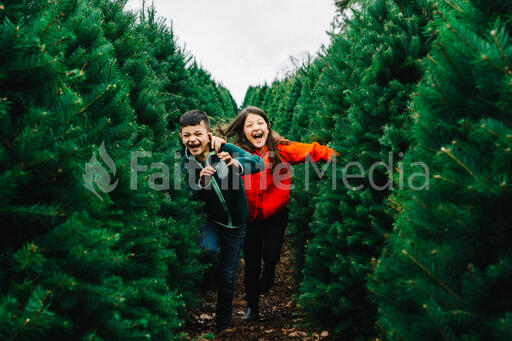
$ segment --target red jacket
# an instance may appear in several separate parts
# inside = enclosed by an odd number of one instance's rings
[[[263,220],[268,218],[286,207],[289,203],[290,183],[290,171],[285,171],[293,165],[304,162],[308,154],[311,156],[312,160],[316,162],[321,160],[326,161],[337,152],[316,142],[309,144],[294,142],[289,142],[285,143],[278,143],[278,148],[283,164],[279,165],[272,170],[269,164],[268,150],[266,148],[262,153],[254,152],[265,161],[265,170],[258,173],[243,176],[244,185],[249,207],[248,221]]]

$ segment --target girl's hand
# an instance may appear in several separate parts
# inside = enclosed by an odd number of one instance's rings
[[[235,161],[232,157],[228,152],[222,152],[217,154],[218,157],[225,162],[228,167],[234,164],[235,162]]]
[[[233,165],[233,166],[239,170],[241,170],[241,165],[238,160],[234,159],[228,152],[222,152],[217,154],[218,157],[225,162],[228,167]]]
[[[207,182],[210,178],[216,171],[212,166],[207,166],[201,170],[200,175],[200,181],[202,186],[205,187]]]
[[[227,143],[226,142],[224,139],[214,136],[210,134],[210,140],[211,148],[214,150],[218,153],[223,144]]]

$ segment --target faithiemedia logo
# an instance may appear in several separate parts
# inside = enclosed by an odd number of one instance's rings
[[[308,191],[311,168],[320,180],[328,174],[330,169],[331,190],[336,191],[342,186],[351,191],[358,191],[368,187],[378,191],[409,188],[414,191],[429,190],[430,172],[428,165],[422,162],[411,162],[406,164],[402,162],[403,153],[399,153],[400,160],[395,162],[394,155],[390,151],[388,162],[376,161],[366,170],[360,162],[352,161],[342,166],[338,164],[335,156],[319,167],[309,155],[305,158],[304,187]],[[156,191],[169,190],[172,182],[175,190],[181,190],[181,181],[183,170],[178,161],[173,163],[174,171],[172,176],[168,165],[162,161],[154,162],[152,152],[141,150],[129,152],[130,190],[138,190],[138,182],[143,178],[149,188]],[[85,171],[83,175],[84,187],[101,200],[101,193],[110,193],[117,188],[119,182],[116,178],[116,165],[106,150],[104,140],[98,150],[93,152],[90,160],[85,165]],[[292,189],[296,186],[289,180],[294,174],[294,169],[288,163],[282,163],[274,167],[268,165],[265,171],[258,170],[261,180],[253,184],[250,177],[244,177],[243,184],[246,189],[250,189],[254,186],[267,186],[267,174],[271,171],[273,185],[281,189]],[[236,172],[230,172],[223,162],[214,162],[211,166],[215,168],[221,190],[227,190],[230,185],[238,187],[239,181],[234,178],[240,175]],[[188,183],[190,188],[197,187],[197,180],[193,176],[196,167],[204,168],[190,156],[185,156],[184,168],[188,170]],[[175,153],[175,161],[182,159],[183,154]],[[244,167],[244,175],[253,173],[248,167]],[[409,169],[407,180],[404,176],[405,167]],[[399,173],[398,177],[394,177],[395,170]],[[379,167],[381,176],[376,175]],[[240,155],[233,155],[234,159]],[[283,168],[288,171],[282,173]],[[381,174],[385,174],[384,180]],[[234,181],[228,181],[232,177]]]
[[[110,173],[114,176],[116,175],[116,165],[106,150],[104,140],[100,146],[98,152],[94,151],[92,156],[88,163],[85,164],[85,173],[83,174],[84,186],[101,200],[103,200],[97,190],[104,193],[112,192],[118,186],[118,179],[116,179],[114,183],[111,183],[111,178]],[[99,154],[100,158],[110,171],[110,172],[102,166],[97,157],[97,153]]]

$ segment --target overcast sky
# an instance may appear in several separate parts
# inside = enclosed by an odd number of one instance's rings
[[[168,25],[172,24],[179,44],[191,52],[202,66],[211,73],[214,79],[227,87],[240,106],[248,86],[271,82],[285,65],[290,64],[289,57],[303,54],[307,51],[314,55],[319,50],[322,43],[327,44],[329,40],[328,33],[335,11],[334,0],[154,0],[158,16],[166,17]],[[133,9],[139,9],[143,0],[129,0],[127,7]]]

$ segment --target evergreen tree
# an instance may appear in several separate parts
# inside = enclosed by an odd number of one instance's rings
[[[380,253],[385,233],[391,230],[392,218],[386,207],[386,199],[389,193],[387,170],[382,166],[372,169],[372,165],[381,162],[389,164],[389,152],[394,153],[395,159],[407,148],[408,110],[408,101],[422,74],[422,62],[428,50],[428,34],[423,33],[433,7],[428,1],[400,1],[376,0],[361,4],[361,9],[355,12],[341,37],[333,42],[325,72],[320,83],[327,97],[319,99],[320,103],[327,103],[328,110],[318,117],[319,123],[312,126],[328,127],[325,122],[329,121],[336,126],[332,134],[332,146],[340,153],[334,186],[332,176],[328,177],[321,185],[313,219],[310,226],[313,237],[308,242],[299,302],[304,308],[310,321],[322,327],[333,328],[335,333],[366,338],[374,333],[375,307],[370,302],[366,288],[367,275],[372,269],[372,264]],[[362,172],[355,166],[348,169],[350,174],[364,173],[356,180],[351,179],[347,188],[342,177],[350,162],[356,162],[363,168]],[[326,114],[331,109],[335,117]],[[360,186],[361,190],[349,188]]]
[[[148,8],[146,12],[140,13],[140,22],[134,26],[134,15],[124,12],[121,7],[104,1],[102,8],[105,14],[104,24],[111,24],[109,34],[112,38],[121,68],[130,85],[130,102],[135,110],[137,119],[142,131],[151,138],[151,144],[143,149],[151,152],[151,159],[164,163],[151,171],[162,172],[170,165],[171,171],[178,168],[178,164],[174,158],[174,154],[182,150],[178,135],[177,125],[168,113],[176,111],[174,97],[166,85],[170,83],[169,77],[176,74],[187,74],[181,63],[172,62],[183,57],[174,44],[172,34],[167,28],[163,20],[157,19],[154,7]],[[198,280],[199,266],[195,259],[196,249],[194,239],[189,237],[196,233],[194,227],[188,227],[187,216],[196,216],[195,205],[188,205],[189,193],[173,189],[173,177],[169,181],[169,191],[155,196],[152,189],[152,200],[143,202],[149,204],[145,210],[150,216],[148,229],[137,228],[122,244],[132,249],[145,250],[146,257],[140,257],[143,263],[136,266],[139,271],[145,267],[144,273],[149,273],[155,269],[161,269],[163,278],[167,277],[168,281],[167,286],[190,305],[195,303],[194,294],[190,289],[194,287],[194,282]],[[135,205],[134,210],[142,208],[141,202],[124,202],[119,197],[119,207],[131,211],[130,207]],[[168,53],[159,60],[159,49],[164,49]],[[152,188],[165,187],[162,179]],[[151,172],[141,173],[141,178],[148,178]],[[137,272],[131,270],[126,273],[127,278]],[[174,91],[187,91],[182,88],[175,87]],[[171,131],[168,130],[169,121],[173,122]],[[185,311],[180,307],[180,314],[184,315]],[[148,187],[142,180],[139,185]],[[190,220],[198,225],[198,219]],[[140,306],[144,303],[140,301],[136,303]],[[150,170],[151,162],[146,165]],[[177,94],[182,97],[189,94]],[[153,249],[147,248],[153,243]]]
[[[264,101],[266,93],[269,89],[268,85],[264,84],[265,85],[257,86],[250,86],[246,92],[246,95],[244,96],[244,100],[242,104],[242,108],[249,106],[253,106],[260,107],[262,110],[264,106]]]
[[[323,86],[319,84],[319,79],[324,76],[322,69],[325,62],[325,56],[320,55],[310,64],[298,70],[296,77],[300,79],[303,84],[290,124],[290,139],[306,142],[312,142],[316,141],[325,144],[330,141],[330,136],[332,129],[332,121],[329,128],[323,130],[321,117],[331,117],[332,111],[324,109],[327,103],[321,101],[331,101],[329,97],[322,94]],[[305,248],[308,241],[313,237],[309,227],[315,210],[315,198],[318,194],[319,177],[310,165],[302,164],[294,167],[294,174],[293,181],[294,189],[291,194],[288,230],[289,241],[294,253],[294,268],[296,280],[300,281],[305,259]]]
[[[106,0],[84,1],[63,0],[58,2],[38,1],[4,1],[0,6],[0,38],[2,47],[0,77],[1,177],[3,181],[1,219],[8,227],[1,241],[0,301],[1,339],[117,339],[140,338],[171,339],[178,337],[185,311],[185,305],[193,302],[194,284],[200,276],[195,239],[200,218],[188,192],[172,189],[163,192],[166,165],[171,165],[170,186],[178,180],[173,177],[174,153],[183,149],[175,131],[177,111],[190,109],[195,103],[210,104],[209,93],[230,98],[204,71],[187,68],[184,54],[176,47],[172,33],[161,21],[155,19],[153,9],[144,14],[138,23],[136,15],[123,10],[124,3]],[[151,158],[142,157],[137,160],[148,168],[134,175],[130,170],[131,154],[135,152],[152,151]],[[229,106],[218,99],[212,103],[221,117]],[[155,159],[161,162],[155,164],[144,162]]]
[[[512,340],[512,295],[509,289],[512,283],[512,236],[509,229],[512,223],[512,189],[509,183],[511,174],[511,79],[512,41],[510,37],[512,5],[511,1],[461,1],[439,2],[431,30],[437,34],[433,50],[426,67],[426,73],[412,104],[415,120],[412,132],[413,143],[403,160],[403,177],[407,180],[413,177],[410,184],[393,195],[391,202],[398,216],[394,230],[379,261],[370,288],[374,291],[379,310],[378,323],[390,340]],[[415,191],[413,186],[421,186],[425,179],[414,176],[418,169],[410,164],[423,161],[429,167],[431,176],[428,190]]]
[[[309,65],[304,65],[302,68],[298,69],[294,78],[299,85],[300,91],[299,95],[294,106],[293,114],[289,119],[288,123],[290,127],[290,139],[298,140],[304,138],[311,139],[311,119],[317,114],[316,110],[318,109],[315,105],[312,93],[321,71],[314,67],[320,63],[321,57],[319,57],[315,62]],[[293,93],[299,89],[292,89]]]
[[[218,85],[217,88],[219,98],[222,105],[223,111],[223,116],[228,118],[233,117],[239,112],[238,107],[234,99],[231,94],[227,89],[220,85]]]
[[[192,94],[196,100],[194,104],[194,108],[205,112],[213,118],[216,119],[221,119],[234,116],[235,112],[226,113],[224,110],[223,104],[225,104],[219,91],[217,83],[212,79],[210,74],[199,66],[194,61],[188,69],[189,70],[194,93]]]
[[[282,89],[280,94],[278,93],[274,98],[273,103],[268,113],[273,116],[273,129],[283,136],[288,139],[293,139],[290,135],[294,133],[291,123],[295,107],[301,91],[302,85],[299,79],[295,76],[284,79],[282,82]]]
[[[179,128],[178,120],[180,115],[189,110],[194,108],[195,96],[190,79],[190,74],[186,68],[187,56],[180,50],[175,41],[172,29],[168,27],[164,19],[157,17],[155,7],[151,6],[146,11],[139,14],[139,23],[136,27],[136,35],[130,38],[135,39],[142,37],[145,44],[138,44],[142,48],[138,52],[146,55],[146,65],[151,68],[155,75],[156,79],[151,83],[153,87],[159,86],[160,96],[157,103],[164,104],[168,113],[168,119],[169,127],[172,131]],[[121,63],[126,57],[123,58],[123,54],[128,54],[129,48],[125,45],[116,50]]]
[[[278,102],[275,98],[279,98],[283,91],[283,82],[276,79],[276,80],[273,81],[265,95],[263,104],[262,105],[262,109],[267,112],[272,112],[277,113]],[[273,117],[269,117],[270,120],[273,121]]]
[[[255,95],[258,90],[258,88],[254,86],[249,86],[245,93],[243,102],[242,103],[242,107],[249,106],[247,105],[252,105]]]

